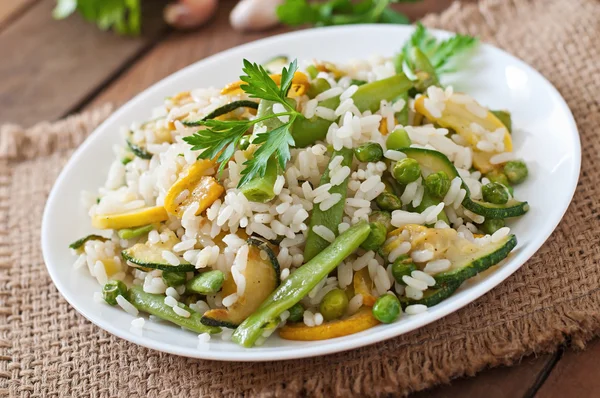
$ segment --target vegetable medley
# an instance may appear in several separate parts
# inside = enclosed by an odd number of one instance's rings
[[[199,334],[199,344],[206,344],[214,333],[247,347],[262,344],[275,330],[283,340],[321,340],[347,335],[420,313],[448,298],[467,280],[504,260],[518,243],[506,222],[527,212],[528,204],[515,198],[513,187],[527,180],[528,167],[513,155],[511,114],[503,110],[489,110],[470,96],[442,85],[444,76],[456,70],[477,40],[463,35],[437,42],[421,25],[394,58],[377,57],[341,65],[325,61],[300,63],[281,56],[261,65],[244,60],[241,79],[219,89],[199,89],[170,96],[148,121],[123,129],[124,144],[118,147],[104,187],[83,195],[94,228],[106,231],[79,239],[70,246],[77,255],[76,268],[87,268],[103,287],[97,301],[119,306],[136,317],[141,311],[154,321],[167,321]],[[143,331],[145,317],[132,320],[132,329]]]

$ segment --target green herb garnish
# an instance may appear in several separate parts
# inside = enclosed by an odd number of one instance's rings
[[[294,145],[294,140],[291,133],[291,127],[295,119],[302,115],[287,100],[287,94],[291,86],[294,75],[298,68],[296,59],[282,70],[280,87],[273,81],[266,70],[261,65],[244,60],[244,74],[239,78],[245,83],[240,87],[251,97],[282,104],[284,112],[275,113],[250,120],[229,120],[225,121],[213,119],[194,122],[207,128],[183,139],[192,146],[192,150],[203,150],[197,158],[208,159],[218,158],[220,173],[240,145],[240,141],[246,132],[257,123],[276,117],[288,116],[290,118],[282,125],[272,130],[258,134],[252,142],[260,145],[251,159],[247,160],[238,187],[242,186],[252,179],[265,176],[268,159],[273,156],[277,159],[279,166],[283,169],[291,157],[289,147]]]
[[[413,2],[419,0],[365,0],[358,2],[354,2],[351,0],[331,0],[323,2],[319,2],[304,0],[287,0],[277,8],[277,16],[282,23],[293,26],[308,24],[319,26],[337,25],[367,23],[383,23],[408,24],[409,20],[407,16],[390,8],[390,3],[403,2]]]
[[[478,39],[468,35],[457,34],[441,42],[431,35],[423,25],[419,22],[414,33],[404,46],[399,56],[400,62],[410,59],[410,52],[411,48],[415,47],[421,50],[428,59],[438,76],[456,71],[457,67],[463,56],[477,44]]]
[[[137,35],[140,33],[141,21],[141,0],[57,0],[57,4],[53,11],[53,17],[56,19],[63,19],[78,11],[85,20],[96,23],[99,28],[103,30],[113,29],[121,34]]]

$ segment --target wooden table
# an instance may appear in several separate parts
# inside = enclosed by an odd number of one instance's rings
[[[164,1],[144,0],[144,33],[139,38],[125,38],[101,31],[76,16],[64,21],[53,21],[51,16],[54,0],[1,0],[0,8],[0,123],[12,122],[27,126],[43,120],[52,120],[108,102],[119,105],[160,79],[207,56],[240,44],[285,31],[283,27],[265,33],[243,34],[232,31],[228,23],[228,14],[235,1],[221,0],[221,6],[215,19],[203,29],[187,33],[173,32],[162,23],[161,10]],[[583,352],[562,349],[555,353],[524,358],[519,365],[484,370],[475,377],[454,380],[451,384],[416,394],[417,397],[591,397],[600,395],[600,362],[596,359],[600,352],[600,344],[597,340]],[[399,5],[411,18],[416,19],[429,12],[439,12],[450,4],[452,0],[427,0],[420,3]]]

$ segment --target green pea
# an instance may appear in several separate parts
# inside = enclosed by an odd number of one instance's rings
[[[361,162],[377,162],[383,158],[383,150],[380,144],[371,142],[372,143],[367,143],[360,146],[354,150],[354,154],[357,160]]]
[[[391,224],[391,214],[387,211],[374,211],[370,214],[369,219],[370,223],[379,223],[385,226],[388,231],[390,231],[393,227]]]
[[[162,275],[162,279],[164,283],[168,286],[172,287],[176,287],[182,285],[187,282],[186,273],[184,272],[175,272],[163,271]]]
[[[407,255],[401,255],[396,259],[392,265],[392,274],[396,282],[400,284],[405,285],[404,281],[402,279],[403,276],[410,276],[413,271],[417,270],[417,268],[413,261],[411,257]]]
[[[504,185],[495,182],[491,182],[483,186],[482,189],[483,200],[490,203],[502,205],[501,204],[506,204],[509,198],[509,194],[507,189]]]
[[[511,161],[507,162],[504,166],[504,172],[511,184],[519,184],[523,182],[527,178],[528,174],[528,169],[526,165],[523,161],[519,160],[514,160],[516,161]]]
[[[104,285],[102,291],[103,297],[106,302],[110,305],[117,305],[116,297],[120,295],[126,298],[128,289],[124,282],[117,280],[111,280]]]
[[[484,176],[490,180],[490,182],[495,182],[499,183],[503,185],[508,189],[512,197],[513,193],[513,189],[509,182],[509,181],[506,175],[501,171],[497,170],[493,170]]]
[[[334,289],[326,294],[323,298],[320,304],[320,312],[325,320],[328,321],[339,318],[344,315],[348,306],[348,298],[346,294],[343,290],[339,289]]]
[[[311,83],[309,89],[307,90],[307,94],[309,98],[313,98],[325,91],[326,91],[331,88],[330,84],[326,79],[322,78],[318,78]]]
[[[400,160],[394,165],[393,170],[393,175],[395,179],[399,182],[403,184],[407,184],[416,181],[420,177],[421,173],[420,165],[417,160],[410,158],[405,158]]]
[[[310,65],[306,67],[306,71],[311,78],[311,79],[315,79],[318,74],[318,71],[315,65]]]
[[[424,184],[430,195],[435,198],[441,199],[445,196],[449,189],[451,184],[450,180],[447,174],[443,171],[439,171],[439,172],[428,175],[425,179]]]
[[[241,150],[247,150],[250,144],[250,137],[249,135],[245,135],[244,137],[243,135],[239,142],[239,149]]]
[[[153,224],[149,224],[149,225],[131,229],[122,229],[117,232],[118,236],[122,239],[132,239],[143,235],[148,233],[154,229],[154,225]]]
[[[387,149],[392,150],[397,150],[402,148],[409,147],[412,143],[410,138],[406,130],[402,129],[396,129],[388,135],[386,141],[386,145]]]
[[[383,245],[386,239],[387,235],[387,228],[385,224],[377,222],[370,222],[370,232],[368,236],[364,242],[359,246],[366,250],[376,250]]]
[[[288,316],[288,321],[293,322],[298,322],[302,320],[304,312],[304,308],[301,303],[296,303],[288,310],[290,314],[289,318]]]
[[[487,218],[479,227],[479,229],[483,232],[490,235],[497,231],[499,229],[505,226],[505,221],[502,219],[491,219]]]
[[[376,203],[379,208],[383,210],[390,211],[401,209],[402,205],[400,198],[392,193],[387,191],[382,192],[376,199]]]
[[[400,303],[398,299],[395,295],[386,293],[378,298],[374,304],[372,310],[373,316],[378,320],[383,323],[390,323],[396,320],[401,312],[401,308]]]

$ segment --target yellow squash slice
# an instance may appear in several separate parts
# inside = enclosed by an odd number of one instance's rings
[[[261,249],[253,244],[250,244],[246,268],[243,272],[246,283],[244,294],[232,305],[226,309],[212,309],[203,314],[202,323],[206,325],[227,327],[234,328],[242,322],[250,315],[257,310],[263,302],[275,289],[279,284],[279,266],[276,262],[276,257],[272,252],[268,252],[266,258],[261,257]],[[237,287],[230,273],[228,277],[224,281],[221,292],[222,297],[226,297],[236,292]]]
[[[363,305],[370,307],[373,306],[377,298],[372,295],[373,283],[370,277],[367,266],[366,267],[354,273],[353,283],[354,293],[357,294],[361,294],[363,298]]]
[[[133,210],[125,213],[102,215],[94,215],[92,218],[92,227],[100,229],[121,229],[137,227],[155,223],[159,223],[168,220],[168,214],[163,206],[153,206],[155,207],[150,207]]]
[[[480,126],[487,131],[494,132],[500,129],[504,129],[504,152],[512,152],[512,140],[509,132],[504,125],[494,114],[487,110],[485,118],[476,115],[468,109],[466,105],[449,100],[445,101],[445,106],[441,117],[435,117],[429,112],[425,106],[425,102],[426,96],[421,96],[415,100],[414,107],[416,112],[426,117],[431,121],[445,128],[452,129],[464,139],[473,149],[473,166],[483,173],[491,171],[495,166],[491,164],[489,160],[491,156],[498,154],[493,152],[484,152],[477,149],[477,144],[480,140],[480,135],[473,130],[472,125],[474,123]],[[478,103],[477,107],[482,107]]]
[[[294,76],[292,80],[292,88],[290,91],[290,96],[300,96],[307,90],[310,85],[309,79],[304,73],[300,72],[295,72]],[[241,86],[247,83],[240,80],[229,84],[222,89],[221,92],[222,95],[234,95],[243,93]],[[270,76],[273,81],[278,85],[280,85],[282,76],[279,74],[271,74]],[[303,86],[303,91],[299,94],[301,88],[293,86]]]
[[[205,175],[206,170],[215,164],[210,160],[206,160],[202,159],[197,161],[189,167],[186,175],[178,179],[171,187],[165,196],[164,205],[167,212],[181,218],[185,210],[193,203],[198,202],[199,207],[196,213],[197,216],[213,204],[224,192],[224,188],[218,183],[214,177]],[[189,192],[185,199],[178,203],[177,198],[185,189]]]
[[[345,319],[337,320],[324,323],[318,326],[308,327],[303,323],[287,324],[279,330],[279,336],[284,339],[291,340],[309,341],[324,340],[354,334],[375,326],[380,323],[372,314],[372,309],[368,307],[364,307],[355,314]]]

